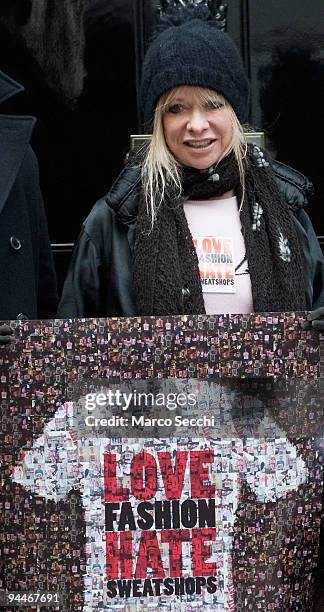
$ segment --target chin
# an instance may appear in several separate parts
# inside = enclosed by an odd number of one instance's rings
[[[216,164],[219,160],[219,155],[215,156],[211,156],[207,158],[203,158],[199,159],[195,158],[187,161],[189,162],[185,165],[187,165],[194,168],[198,170],[204,170]]]
[[[206,162],[200,161],[202,162],[194,161],[192,163],[188,164],[189,166],[198,170],[203,170],[208,169],[208,168],[216,163],[216,161]]]

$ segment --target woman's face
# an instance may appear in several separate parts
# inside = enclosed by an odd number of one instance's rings
[[[231,143],[233,132],[230,109],[221,103],[201,99],[197,92],[197,88],[190,86],[184,86],[177,89],[162,118],[164,134],[167,145],[174,157],[181,165],[201,169],[205,169],[216,163]]]

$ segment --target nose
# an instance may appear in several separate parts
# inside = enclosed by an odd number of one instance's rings
[[[209,128],[209,123],[206,114],[202,110],[198,109],[193,109],[188,120],[187,127],[188,131],[198,133],[200,133]]]

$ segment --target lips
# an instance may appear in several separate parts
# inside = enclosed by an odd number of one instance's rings
[[[191,148],[196,149],[203,149],[209,147],[214,141],[214,139],[205,139],[203,140],[186,140],[184,144]]]

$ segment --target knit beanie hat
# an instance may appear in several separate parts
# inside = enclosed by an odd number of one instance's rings
[[[241,123],[247,118],[248,93],[249,89],[248,82],[238,50],[231,38],[217,27],[199,19],[194,19],[177,26],[172,26],[161,32],[151,44],[147,52],[143,65],[141,96],[144,119],[146,127],[152,122],[156,104],[161,95],[175,87],[184,85],[205,87],[220,92],[230,103]]]

